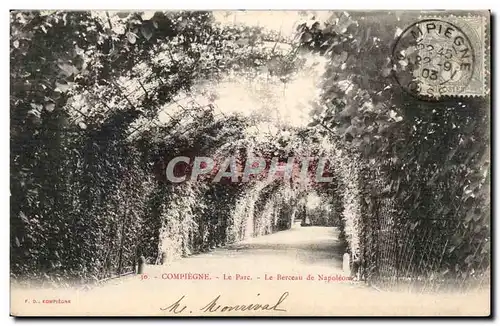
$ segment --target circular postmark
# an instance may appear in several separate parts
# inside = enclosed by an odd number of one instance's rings
[[[422,100],[436,100],[445,96],[458,96],[468,85],[473,75],[475,59],[473,46],[466,34],[457,26],[449,22],[437,19],[425,19],[411,25],[400,34],[393,48],[392,55],[394,75],[398,83],[404,91]]]

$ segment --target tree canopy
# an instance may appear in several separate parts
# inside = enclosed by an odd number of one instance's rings
[[[156,264],[249,237],[286,229],[301,212],[307,194],[314,191],[327,200],[328,212],[335,212],[347,249],[356,260],[362,261],[363,277],[372,280],[425,273],[428,278],[451,277],[459,280],[482,277],[490,267],[490,198],[489,98],[480,97],[450,98],[439,101],[424,101],[404,92],[395,80],[392,47],[411,17],[403,12],[388,12],[382,22],[376,14],[332,12],[328,19],[316,19],[315,13],[303,13],[304,22],[298,23],[294,39],[256,25],[220,24],[211,12],[195,11],[157,12],[112,12],[12,11],[11,16],[11,95],[11,274],[51,280],[64,278],[99,279],[130,270],[139,254]],[[331,159],[333,182],[328,184],[300,184],[256,178],[247,183],[216,183],[188,181],[179,185],[169,184],[165,177],[165,165],[175,156],[223,158],[232,154],[241,162],[254,155],[285,160],[289,157],[323,156]],[[221,98],[222,86],[236,82],[260,84],[259,88],[245,88],[261,107],[248,112],[244,97],[229,103]],[[292,123],[290,116],[297,117],[304,111],[304,117]],[[225,110],[230,106],[241,106],[240,110]]]

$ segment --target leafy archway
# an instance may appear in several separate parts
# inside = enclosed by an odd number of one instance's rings
[[[298,26],[298,37],[294,40],[262,28],[219,23],[211,12],[123,12],[11,12],[11,275],[45,279],[65,278],[98,279],[132,270],[136,256],[142,254],[153,264],[206,250],[222,244],[288,227],[301,197],[312,188],[324,196],[329,196],[342,222],[340,226],[347,248],[366,280],[389,285],[400,280],[433,280],[479,280],[488,275],[490,263],[490,231],[489,198],[489,104],[486,98],[464,98],[433,102],[418,101],[400,90],[392,77],[393,63],[388,54],[400,28],[410,21],[405,13],[388,13],[383,25],[377,16],[365,13],[329,13],[323,20],[315,17]],[[242,163],[252,154],[283,159],[292,156],[326,156],[333,164],[331,184],[289,184],[258,179],[229,185],[189,180],[177,186],[167,183],[164,166],[175,156],[210,156],[217,159],[232,154]]]

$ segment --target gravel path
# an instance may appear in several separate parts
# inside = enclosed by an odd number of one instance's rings
[[[361,283],[350,281],[342,272],[342,250],[338,237],[339,232],[336,228],[320,227],[295,227],[289,230],[251,239],[206,253],[184,258],[162,266],[146,266],[144,275],[135,275],[109,281],[101,286],[87,290],[76,289],[56,290],[23,290],[12,287],[12,314],[127,315],[133,316],[152,315],[168,316],[229,315],[399,315],[487,315],[489,311],[489,291],[475,292],[464,294],[417,294],[405,292],[380,292]],[[71,303],[41,303],[46,300],[71,300]]]

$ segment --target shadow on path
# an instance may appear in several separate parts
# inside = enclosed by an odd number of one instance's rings
[[[345,250],[338,239],[339,231],[336,227],[312,227],[298,227],[268,235],[253,238],[229,245],[210,254],[213,256],[217,256],[221,255],[235,258],[239,256],[248,256],[253,257],[264,256],[271,259],[273,258],[279,261],[288,260],[289,263],[296,259],[296,264],[304,263],[310,265],[314,265],[329,266],[336,269],[341,269],[342,265],[342,256]]]

